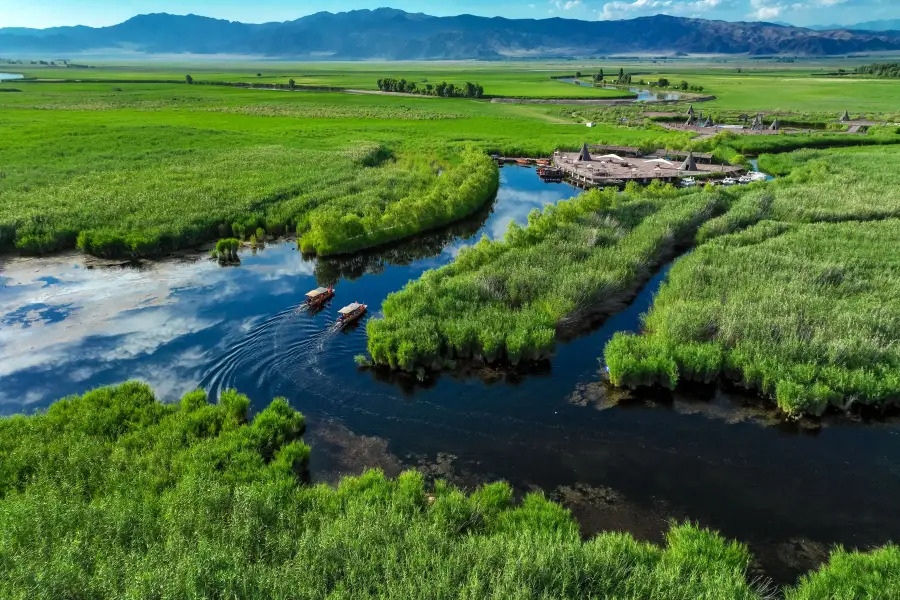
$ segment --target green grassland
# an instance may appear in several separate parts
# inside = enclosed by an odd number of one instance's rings
[[[39,253],[78,246],[99,255],[152,255],[235,233],[234,223],[247,232],[263,226],[271,235],[297,229],[301,235],[340,211],[363,222],[366,233],[355,237],[356,242],[317,239],[310,247],[326,252],[351,250],[405,236],[414,228],[440,225],[487,200],[482,186],[477,196],[451,198],[454,206],[440,214],[421,214],[401,228],[394,222],[375,223],[371,215],[413,210],[422,194],[439,194],[439,172],[464,167],[465,148],[518,155],[547,155],[557,148],[575,148],[584,142],[685,146],[689,136],[643,125],[628,129],[606,126],[588,130],[553,107],[500,105],[483,101],[355,95],[335,93],[292,93],[170,84],[16,84],[23,92],[0,94],[0,122],[6,143],[0,149],[0,249]],[[347,234],[360,233],[356,222],[347,224]]]
[[[92,69],[69,69],[26,65],[16,70],[29,78],[45,79],[126,80],[130,81],[151,80],[184,80],[189,73],[197,83],[217,81],[271,84],[288,84],[292,78],[298,86],[333,87],[347,89],[375,90],[377,80],[384,78],[404,79],[419,84],[446,82],[459,86],[468,81],[481,84],[487,96],[502,97],[554,98],[619,98],[632,96],[626,91],[612,90],[579,86],[554,80],[550,77],[575,73],[564,68],[558,72],[542,68],[503,66],[475,62],[393,63],[265,63],[230,66],[226,69],[201,63],[165,66],[154,64],[103,65]]]
[[[177,405],[160,404],[145,384],[130,383],[59,401],[44,413],[0,419],[0,597],[11,600],[191,598],[267,599],[374,598],[622,598],[703,600],[772,598],[771,591],[749,582],[748,571],[752,558],[745,546],[690,524],[671,526],[664,547],[636,541],[626,533],[604,533],[585,541],[569,512],[532,493],[516,506],[506,484],[486,485],[469,495],[441,482],[428,487],[418,472],[408,472],[393,481],[376,472],[343,479],[337,487],[305,485],[310,448],[303,443],[304,418],[280,398],[249,420],[249,399],[230,390],[213,406],[202,391],[187,394]],[[894,598],[900,591],[900,551],[892,545],[865,555],[836,549],[832,562],[783,593],[788,598]]]
[[[427,273],[401,291],[390,295],[383,305],[384,318],[368,322],[369,352],[375,363],[409,371],[419,368],[436,368],[461,358],[514,363],[548,357],[554,348],[558,327],[565,321],[577,323],[597,314],[612,313],[675,247],[690,241],[698,228],[727,204],[721,194],[703,191],[688,193],[653,185],[641,193],[635,186],[621,196],[615,188],[590,192],[530,214],[527,229],[512,225],[502,241],[484,240],[462,251],[454,264]]]
[[[900,195],[893,183],[900,150],[892,147],[801,152],[761,158],[762,165],[788,176],[762,189],[744,194],[725,215],[706,224],[698,233],[699,249],[676,263],[647,317],[644,336],[618,335],[606,348],[605,357],[613,383],[629,386],[656,384],[673,387],[681,380],[711,381],[722,375],[775,399],[781,409],[790,414],[820,414],[831,405],[843,409],[854,403],[875,404],[895,402],[900,395],[900,359],[895,342],[900,336],[900,307],[897,302],[900,267],[893,250],[900,240]]]
[[[233,62],[225,64],[207,61],[187,61],[169,64],[129,63],[98,63],[95,69],[71,69],[23,65],[8,68],[30,77],[50,79],[158,79],[183,80],[188,72],[198,81],[231,81],[286,84],[293,78],[298,85],[323,86],[375,90],[378,78],[389,77],[422,83],[445,81],[459,85],[469,80],[481,84],[487,95],[538,98],[598,98],[622,96],[618,91],[577,86],[552,80],[551,76],[574,75],[578,70],[587,76],[601,69],[609,75],[623,69],[635,80],[655,81],[663,76],[675,84],[684,81],[704,87],[703,95],[714,95],[718,99],[707,106],[716,109],[795,112],[799,113],[822,112],[837,116],[847,109],[853,113],[889,113],[900,115],[896,100],[900,82],[873,78],[839,78],[825,76],[840,67],[851,69],[867,59],[802,60],[789,64],[735,58],[727,60],[695,59],[660,61],[641,60],[515,61],[500,62],[314,63]]]

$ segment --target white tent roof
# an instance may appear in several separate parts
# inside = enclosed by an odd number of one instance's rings
[[[339,310],[339,314],[346,315],[351,313],[359,309],[362,305],[358,303],[353,303]]]
[[[328,291],[325,287],[320,287],[316,289],[307,293],[306,296],[310,298],[313,298],[321,295],[327,292]]]
[[[644,162],[649,164],[653,163],[663,165],[663,164],[669,166],[674,166],[674,163],[671,162],[665,159],[659,158],[655,159],[652,159],[644,161]]]
[[[617,160],[625,162],[625,159],[615,154],[608,154],[599,157],[595,157],[595,161],[596,160],[602,159]]]

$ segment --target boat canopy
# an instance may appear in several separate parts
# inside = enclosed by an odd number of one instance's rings
[[[358,303],[353,303],[337,311],[342,315],[347,315],[353,313],[363,306]]]
[[[307,293],[306,296],[308,298],[315,298],[319,296],[328,292],[328,288],[320,287],[316,289]]]

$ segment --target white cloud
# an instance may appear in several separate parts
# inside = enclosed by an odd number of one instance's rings
[[[564,10],[564,11],[579,7],[582,3],[582,0],[553,0],[553,3],[558,10]]]
[[[708,11],[731,4],[733,0],[617,0],[612,2],[607,2],[598,13],[601,20],[620,19],[630,18],[644,14],[651,14],[662,13],[674,15],[689,15],[710,18]]]

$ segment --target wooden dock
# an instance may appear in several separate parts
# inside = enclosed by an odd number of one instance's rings
[[[686,178],[717,179],[740,176],[744,171],[743,167],[713,164],[713,155],[661,149],[642,156],[638,148],[611,146],[585,146],[581,152],[555,152],[551,159],[517,158],[494,155],[493,157],[500,165],[509,164],[538,167],[539,175],[546,181],[565,181],[577,187],[585,189],[616,186],[621,187],[632,181],[646,186],[656,180],[674,184]],[[608,152],[604,154],[591,154],[591,149]]]

